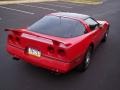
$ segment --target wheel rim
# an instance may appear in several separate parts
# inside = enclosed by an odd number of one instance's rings
[[[88,67],[90,62],[91,52],[89,50],[86,56],[85,64],[85,68],[87,68]]]
[[[108,37],[108,33],[106,33],[105,35],[106,39]]]

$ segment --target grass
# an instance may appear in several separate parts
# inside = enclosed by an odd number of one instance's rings
[[[91,4],[101,4],[102,2],[102,0],[55,0],[58,1],[62,1],[67,2],[78,3]],[[12,2],[12,1],[16,2],[20,2],[18,1],[22,2],[26,2],[26,3],[30,1],[33,1],[31,0],[4,0],[0,0],[1,2],[4,1],[2,2],[6,1],[5,2],[8,3],[7,1],[9,1],[9,3],[13,3]],[[41,1],[45,1],[43,0],[33,0],[34,1],[38,2]],[[49,0],[45,0],[46,1],[51,1]]]
[[[85,1],[90,2],[97,2],[101,0],[66,0],[67,1],[74,1],[81,2]],[[0,0],[1,1],[22,1],[20,0]],[[60,0],[58,0],[58,1],[59,1]],[[64,0],[64,1],[65,1],[65,0]]]
[[[85,2],[83,1],[88,2],[97,2],[102,0],[66,0],[68,1],[72,1],[81,2]]]
[[[63,1],[68,1],[76,3],[94,3],[101,2],[101,0],[65,0]]]
[[[1,1],[22,1],[20,0],[0,0]]]

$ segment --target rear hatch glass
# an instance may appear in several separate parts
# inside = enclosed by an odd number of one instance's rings
[[[53,36],[65,38],[70,38],[82,35],[83,34],[84,34],[85,29],[83,24],[77,20],[72,19],[68,18],[55,16],[49,15],[47,16],[46,16],[39,20],[35,23],[29,27],[28,26],[28,30],[39,33]]]

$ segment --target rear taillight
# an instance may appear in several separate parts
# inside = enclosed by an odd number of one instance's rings
[[[48,46],[48,52],[50,53],[54,53],[55,51],[53,47],[52,46]]]
[[[16,37],[15,40],[17,44],[21,44],[20,39],[19,37]]]
[[[65,50],[62,48],[57,47],[59,48],[51,46],[50,46],[49,45],[47,49],[50,54],[53,54],[59,56],[64,57],[66,54]]]
[[[13,40],[13,36],[12,35],[8,35],[8,38],[9,40]]]
[[[15,36],[14,36],[11,34],[9,34],[8,37],[8,42],[16,44],[16,43],[20,44],[20,40],[19,37]]]
[[[64,49],[60,49],[59,48],[58,53],[60,56],[65,56],[65,54],[66,54]]]
[[[15,41],[17,42],[21,42],[20,41],[19,37],[16,37]]]
[[[8,37],[8,42],[10,43],[14,43],[15,42],[14,37],[12,34],[9,34]]]

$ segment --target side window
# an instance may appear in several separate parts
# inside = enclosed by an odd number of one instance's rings
[[[80,22],[79,21],[67,18],[61,18],[61,31],[62,29],[64,34],[66,37],[66,35],[70,37],[74,37],[79,36],[84,34],[85,30],[85,29],[84,25]]]
[[[87,18],[85,21],[89,26],[91,30],[94,30],[98,25],[98,24],[95,20],[91,18]]]
[[[75,29],[76,33],[81,34],[79,35],[85,34],[86,30],[84,26],[81,22],[78,21],[77,20],[76,25]]]

